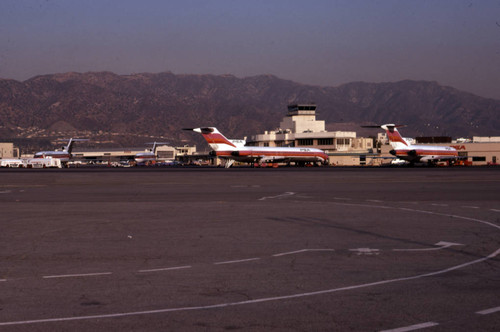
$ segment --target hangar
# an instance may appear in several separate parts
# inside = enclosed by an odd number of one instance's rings
[[[101,162],[108,162],[133,161],[136,154],[151,151],[151,149],[137,148],[110,148],[86,150],[81,148],[73,150],[73,157],[75,161],[79,161],[86,162],[90,161]],[[174,147],[167,145],[159,145],[156,149],[156,157],[159,162],[173,161],[185,155],[190,155],[196,152],[196,147],[192,146]]]

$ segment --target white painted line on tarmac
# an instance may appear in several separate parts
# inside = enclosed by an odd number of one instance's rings
[[[111,272],[103,272],[99,273],[95,273],[81,274],[76,274],[58,275],[54,275],[44,276],[42,277],[43,279],[60,278],[82,277],[95,276],[107,275],[111,275],[113,273]]]
[[[437,206],[439,206],[446,207],[450,205],[446,204],[442,204],[434,203],[430,205]]]
[[[475,206],[463,206],[463,208],[474,209],[479,209],[479,207]]]
[[[229,302],[209,305],[185,307],[167,308],[145,311],[138,311],[106,314],[87,316],[79,316],[39,319],[34,320],[12,321],[0,322],[0,326],[10,326],[30,324],[35,324],[51,322],[59,322],[123,317],[185,311],[203,310],[221,308],[276,301],[293,299],[334,293],[356,289],[372,287],[407,281],[415,280],[447,273],[451,271],[457,270],[486,261],[500,255],[500,248],[488,256],[444,269],[423,274],[393,279],[389,279],[368,283],[316,291],[256,299],[237,302]],[[453,217],[461,219],[473,221],[489,225],[500,230],[500,226],[489,222],[477,219],[447,214],[404,208],[398,208],[404,211],[414,211],[419,213],[423,213]]]
[[[500,306],[498,307],[482,310],[475,313],[477,314],[484,315],[495,313],[500,311]]]
[[[381,203],[384,201],[379,200],[375,200],[371,199],[373,200],[365,200],[368,202]]]
[[[40,319],[36,320],[13,321],[7,322],[0,322],[0,326],[7,326],[44,323],[51,322],[58,322],[84,320],[96,319],[113,318],[131,316],[155,314],[164,313],[186,311],[203,310],[245,305],[274,301],[285,300],[333,293],[350,290],[377,286],[399,282],[421,279],[426,277],[438,275],[463,268],[472,265],[480,263],[495,257],[500,254],[500,248],[493,253],[485,257],[445,269],[424,274],[401,278],[384,280],[370,283],[323,290],[311,292],[256,299],[237,302],[230,302],[210,305],[186,307],[168,308],[154,310],[107,314],[87,316],[80,316]]]
[[[259,200],[263,200],[270,199],[280,198],[290,196],[292,196],[296,194],[293,192],[286,192],[284,193],[279,195],[273,196],[269,196],[260,198]]]
[[[394,251],[433,251],[440,250],[453,246],[461,246],[464,244],[454,243],[441,241],[435,244],[437,247],[430,248],[410,249],[391,249]]]
[[[500,225],[495,224],[490,222],[474,218],[467,217],[451,214],[440,213],[434,212],[415,209],[405,208],[397,208],[404,211],[407,211],[414,212],[433,215],[451,217],[451,218],[455,218],[472,221],[488,225],[495,228],[500,230]],[[500,212],[500,210],[497,211]]]
[[[496,209],[490,209],[491,211],[496,212],[500,212],[500,210]]]
[[[281,253],[275,254],[274,253],[273,257],[276,257],[288,255],[300,253],[307,251],[307,249],[304,249],[295,251]]]
[[[140,273],[156,272],[165,271],[175,270],[186,269],[193,267],[189,265],[186,266],[171,267],[165,268],[148,269],[142,270],[137,271]]]
[[[425,323],[417,324],[405,327],[396,328],[394,329],[380,331],[383,332],[404,332],[417,330],[421,329],[436,326],[440,324],[433,322],[427,322]]]
[[[335,197],[332,199],[339,200],[353,200],[350,198],[345,198],[339,197]]]
[[[315,251],[335,251],[335,249],[303,249],[295,251],[280,253],[272,255],[274,257],[278,257],[282,256],[295,254],[304,252]]]
[[[229,264],[238,263],[252,261],[260,260],[260,258],[249,258],[247,259],[235,260],[229,261],[217,262],[213,264],[215,265]]]
[[[8,280],[6,279],[0,279],[0,282],[4,282]]]
[[[357,255],[378,255],[380,254],[380,250],[379,249],[363,248],[357,248],[355,249],[349,249],[349,251],[356,252],[357,252]]]

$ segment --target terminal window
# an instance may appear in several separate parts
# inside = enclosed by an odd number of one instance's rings
[[[333,138],[327,138],[325,139],[318,139],[318,145],[333,145]]]
[[[350,139],[346,138],[341,138],[337,139],[337,145],[350,145]]]
[[[299,139],[298,141],[298,145],[301,146],[308,146],[313,145],[313,140],[311,139]]]

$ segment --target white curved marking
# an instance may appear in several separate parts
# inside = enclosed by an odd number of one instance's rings
[[[436,326],[440,324],[433,322],[427,322],[425,323],[417,324],[405,327],[398,328],[387,330],[380,331],[383,332],[404,332],[417,330],[421,329]]]
[[[59,275],[42,276],[43,279],[60,278],[80,277],[94,276],[109,275],[113,273],[111,272],[100,272],[102,273],[97,273],[79,274],[75,274]]]
[[[86,316],[57,318],[33,320],[6,322],[0,323],[0,326],[17,325],[39,323],[69,321],[96,319],[111,318],[140,315],[163,313],[183,311],[203,310],[251,304],[291,299],[319,295],[363,288],[405,281],[413,280],[441,274],[479,263],[495,257],[500,253],[500,248],[493,253],[485,257],[469,262],[438,271],[414,276],[386,280],[369,283],[324,290],[311,292],[288,295],[264,298],[243,301],[200,306],[172,308],[144,311]]]
[[[278,257],[282,256],[295,254],[304,252],[313,251],[336,251],[333,249],[303,249],[295,251],[280,253],[272,255],[274,257]]]
[[[473,221],[485,224],[498,229],[500,230],[500,225],[496,225],[496,224],[478,219],[461,216],[450,214],[439,213],[427,211],[411,209],[407,208],[398,208],[405,211],[409,211],[423,213],[443,216],[450,217],[467,220]]]
[[[428,273],[414,276],[392,279],[357,285],[312,292],[303,293],[281,296],[264,298],[244,301],[201,306],[170,308],[146,311],[141,311],[122,313],[109,314],[86,316],[68,317],[6,322],[1,322],[0,326],[4,326],[30,324],[50,322],[72,321],[81,320],[98,319],[151,314],[183,311],[202,310],[219,308],[266,302],[298,298],[325,294],[343,291],[375,286],[404,281],[414,280],[437,275],[460,269],[468,266],[480,263],[493,258],[500,254],[500,247],[496,251],[485,257],[438,271]],[[409,211],[452,217],[479,222],[491,226],[500,230],[500,226],[494,224],[489,222],[473,218],[459,216],[405,208],[398,209]],[[342,205],[356,205],[354,204],[344,204]],[[378,206],[369,206],[373,208]],[[390,208],[386,206],[382,208]]]
[[[499,312],[500,310],[500,306],[498,307],[482,310],[475,313],[483,315],[491,314],[497,312]]]
[[[410,249],[391,249],[394,251],[433,251],[440,250],[453,246],[461,246],[464,244],[454,243],[441,241],[435,244],[437,247],[430,248]]]
[[[261,200],[272,199],[285,197],[295,195],[295,193],[293,192],[285,192],[285,193],[275,196],[271,196],[263,197],[258,200]]]
[[[260,260],[260,258],[250,258],[246,259],[237,260],[227,261],[213,263],[216,265],[230,264],[234,263],[238,263],[251,261]]]
[[[191,268],[191,266],[187,265],[189,266],[180,266],[176,267],[162,268],[152,269],[140,270],[137,272],[142,273],[154,272],[165,271],[175,270],[186,269]]]

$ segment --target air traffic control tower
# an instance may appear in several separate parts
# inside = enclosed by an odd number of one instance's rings
[[[312,104],[293,104],[288,106],[288,112],[286,117],[284,117],[282,122],[280,122],[280,128],[283,130],[287,129],[294,133],[319,132],[325,132],[325,121],[321,120],[316,120],[316,105]]]

